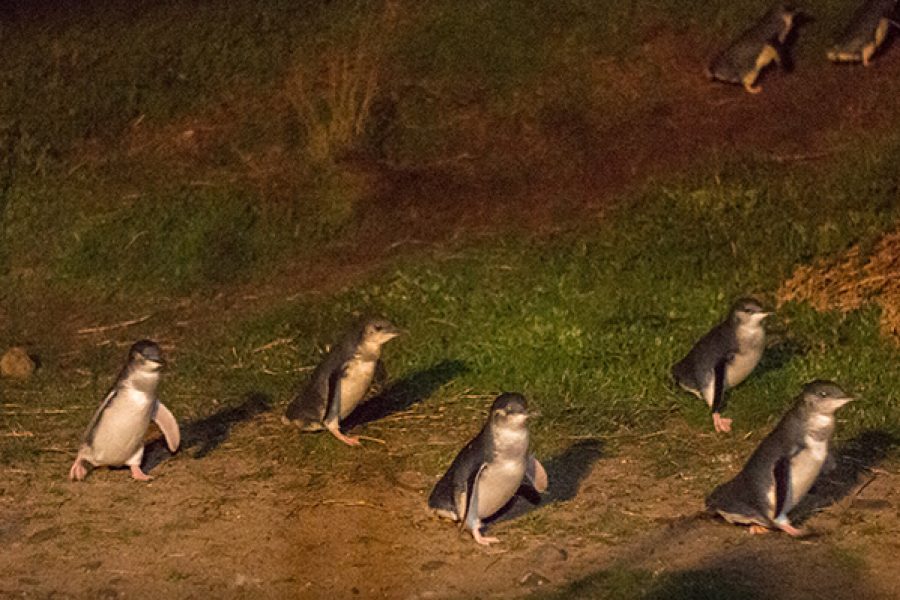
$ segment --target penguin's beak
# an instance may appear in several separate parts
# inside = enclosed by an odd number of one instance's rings
[[[406,330],[400,328],[393,325],[388,325],[379,330],[380,334],[388,339],[402,335],[407,334]]]

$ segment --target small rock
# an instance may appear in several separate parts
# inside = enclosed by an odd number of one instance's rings
[[[82,569],[91,572],[98,570],[102,565],[102,561],[92,561],[82,565]]]
[[[550,583],[549,579],[538,573],[533,571],[529,571],[522,577],[518,581],[519,585],[526,587],[541,587]]]
[[[0,360],[0,376],[18,379],[27,379],[34,372],[36,365],[23,347],[13,347],[6,352]]]
[[[439,560],[433,560],[425,563],[420,566],[420,570],[426,572],[433,571],[438,569],[446,565],[447,563],[443,561]]]
[[[532,552],[532,560],[541,565],[545,565],[568,561],[568,552],[563,548],[548,543],[540,546]]]

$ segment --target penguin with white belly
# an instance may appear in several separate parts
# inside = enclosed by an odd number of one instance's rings
[[[526,421],[529,417],[526,399],[518,393],[504,393],[497,397],[492,406],[487,422],[479,434],[460,451],[445,474],[435,485],[427,504],[437,515],[461,522],[461,526],[469,529],[477,543],[484,545],[498,542],[498,538],[482,536],[482,521],[494,515],[512,499],[521,485],[526,483],[540,493],[547,489],[548,479],[544,467],[529,451],[529,435]]]
[[[794,527],[788,517],[788,513],[797,506],[815,482],[828,458],[830,440],[835,425],[834,412],[853,399],[833,382],[818,380],[805,385],[800,398],[756,449],[740,473],[728,482],[717,487],[706,500],[707,509],[733,524],[750,525],[750,533],[761,533],[774,529],[781,530],[792,536],[802,535],[803,531]]]
[[[159,346],[151,340],[140,340],[129,349],[128,361],[92,419],[85,433],[83,443],[69,473],[69,479],[76,481],[82,481],[87,475],[86,463],[95,466],[129,466],[133,478],[140,481],[148,481],[152,478],[144,473],[140,466],[144,451],[144,436],[151,420],[157,424],[165,437],[168,448],[175,453],[180,443],[180,431],[174,416],[159,400],[157,393],[161,372],[165,364]]]

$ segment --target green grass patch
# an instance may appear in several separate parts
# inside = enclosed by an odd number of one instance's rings
[[[406,259],[366,284],[324,300],[300,298],[253,317],[205,346],[214,350],[195,360],[186,349],[183,360],[195,365],[196,375],[238,360],[251,372],[263,367],[281,374],[268,382],[279,390],[304,377],[290,372],[291,365],[313,365],[354,313],[383,313],[410,330],[410,336],[393,341],[386,351],[387,366],[395,379],[409,378],[447,359],[466,365],[439,389],[444,397],[472,389],[486,393],[517,389],[526,393],[543,415],[533,424],[539,444],[562,447],[561,432],[577,435],[609,434],[624,426],[639,431],[655,431],[677,412],[698,428],[709,427],[706,406],[672,386],[667,370],[703,332],[720,320],[735,297],[754,293],[771,307],[778,284],[798,265],[823,255],[836,255],[856,242],[873,239],[896,219],[900,203],[885,165],[897,158],[897,145],[891,145],[822,179],[811,171],[775,168],[766,163],[732,164],[670,184],[654,186],[621,205],[597,231],[578,230],[539,242],[518,236],[506,236],[432,255]],[[846,315],[818,314],[803,304],[783,306],[770,325],[770,348],[754,375],[729,394],[729,411],[740,431],[767,426],[785,410],[804,382],[817,378],[835,379],[862,399],[841,412],[838,436],[849,437],[870,428],[895,433],[900,377],[890,368],[896,349],[878,333],[878,313],[871,308]],[[294,343],[265,353],[265,359],[251,350],[279,337],[294,338]]]

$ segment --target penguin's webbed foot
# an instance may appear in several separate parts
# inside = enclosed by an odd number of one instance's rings
[[[772,530],[765,526],[757,524],[752,524],[749,528],[749,533],[752,535],[757,535],[770,533]]]
[[[344,434],[338,429],[328,429],[337,439],[346,444],[350,446],[360,446],[361,444],[358,437],[352,436],[348,436]]]
[[[472,528],[472,534],[474,539],[476,543],[487,546],[493,543],[498,543],[501,541],[495,537],[489,537],[483,536],[478,528]]]
[[[754,95],[758,94],[762,92],[762,87],[759,85],[744,85],[745,90],[749,93]]]
[[[70,469],[69,474],[69,479],[73,481],[82,481],[86,477],[87,471],[85,467],[81,458],[77,458]]]
[[[152,477],[144,473],[141,469],[139,465],[129,465],[132,478],[138,481],[142,481],[146,482],[152,480]]]
[[[784,522],[782,523],[776,523],[779,529],[784,532],[793,537],[801,537],[807,534],[804,530],[793,527],[789,522]]]
[[[729,418],[724,418],[718,413],[713,413],[713,419],[714,427],[716,432],[722,432],[726,433],[731,431],[731,425],[733,420]]]

